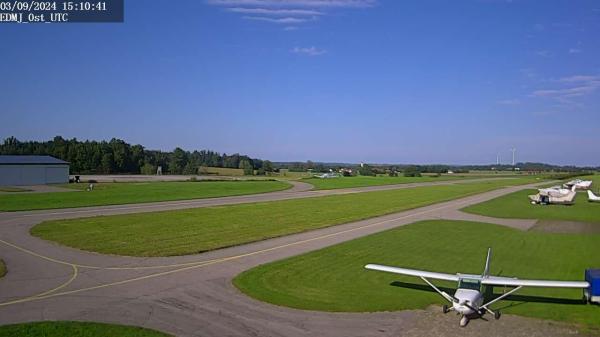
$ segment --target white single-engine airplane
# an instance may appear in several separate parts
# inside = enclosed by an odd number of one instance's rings
[[[466,326],[472,317],[482,316],[487,312],[494,315],[495,320],[500,318],[500,310],[492,311],[489,307],[490,305],[509,296],[523,287],[548,287],[571,288],[587,288],[591,285],[585,281],[562,281],[540,280],[523,280],[515,278],[492,276],[489,275],[491,254],[491,249],[489,247],[484,271],[482,275],[462,274],[449,274],[402,268],[373,264],[369,264],[364,267],[367,269],[419,277],[443,297],[453,305],[449,309],[448,305],[443,305],[443,312],[455,311],[461,315],[460,326],[462,327]],[[514,287],[513,289],[499,296],[484,303],[485,286],[497,286]],[[457,289],[453,296],[441,290],[427,279],[436,279],[448,281],[453,281],[458,283]]]
[[[331,172],[327,173],[324,173],[320,175],[315,175],[316,178],[327,179],[334,178],[338,178],[339,176],[339,174]]]

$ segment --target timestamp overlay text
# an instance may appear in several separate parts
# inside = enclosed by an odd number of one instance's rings
[[[59,23],[104,22],[124,22],[124,0],[82,1],[65,1],[61,0],[53,1],[20,0],[0,0],[0,23],[11,23],[15,24],[36,23]]]

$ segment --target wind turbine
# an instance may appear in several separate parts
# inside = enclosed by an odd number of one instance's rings
[[[515,164],[515,156],[516,148],[509,149],[512,151],[512,165],[514,168]]]

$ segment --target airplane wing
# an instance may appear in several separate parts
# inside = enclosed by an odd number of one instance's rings
[[[366,269],[382,271],[387,272],[404,275],[436,279],[449,281],[453,281],[457,282],[459,279],[458,275],[426,271],[411,269],[394,267],[375,264],[369,264],[365,266]]]
[[[544,280],[528,280],[512,278],[498,277],[490,276],[482,279],[481,283],[484,285],[509,286],[518,287],[522,286],[531,287],[547,287],[570,288],[589,288],[589,283],[585,281],[566,281]]]

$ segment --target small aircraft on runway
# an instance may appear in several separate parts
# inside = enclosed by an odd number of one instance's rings
[[[580,288],[585,289],[591,287],[587,281],[562,281],[540,280],[521,280],[516,278],[493,276],[489,276],[491,253],[491,247],[488,251],[484,270],[482,275],[462,274],[450,274],[418,270],[394,267],[374,264],[369,264],[364,267],[367,269],[419,277],[443,297],[450,302],[453,306],[443,305],[443,312],[455,311],[461,315],[460,326],[462,327],[466,326],[471,318],[483,316],[487,312],[494,315],[494,319],[499,319],[501,314],[499,310],[493,311],[489,308],[490,305],[509,296],[523,287],[547,287],[570,288]],[[515,287],[509,291],[484,303],[484,293],[486,293],[485,286],[496,286]],[[448,281],[453,281],[458,283],[457,289],[453,296],[441,290],[427,279],[436,279]]]
[[[319,175],[315,175],[316,178],[324,179],[337,178],[339,177],[339,174],[331,172],[327,173],[324,173]]]

